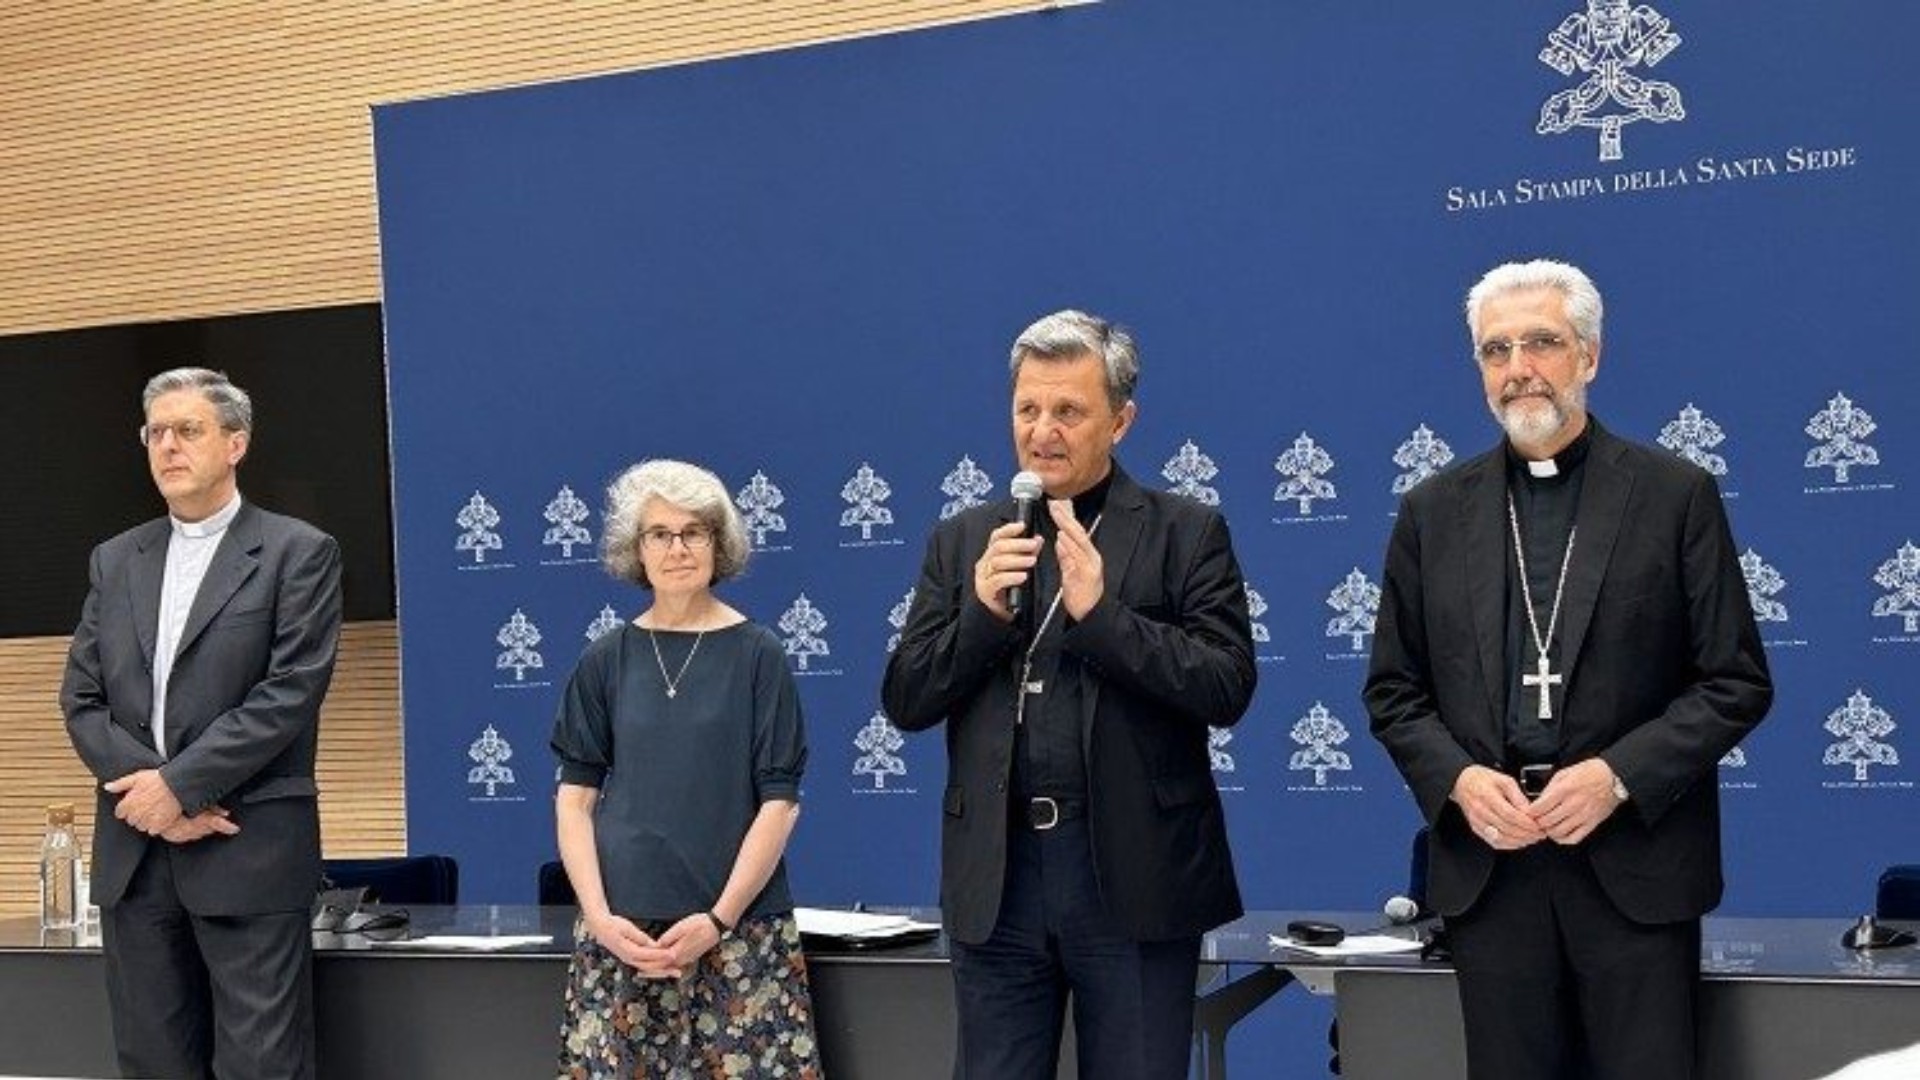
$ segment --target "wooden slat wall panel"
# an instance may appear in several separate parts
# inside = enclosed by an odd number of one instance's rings
[[[318,773],[325,852],[331,857],[400,854],[406,850],[398,681],[397,623],[381,621],[349,624],[343,630],[336,675],[322,714]],[[59,637],[0,639],[0,916],[35,913],[37,857],[46,804],[74,802],[84,843],[89,843],[93,806],[91,779],[70,748],[57,699],[69,640]]]
[[[359,0],[0,0],[0,334],[376,301],[379,285],[369,108],[372,104],[722,56],[1055,6],[1033,0],[501,0],[425,3]]]

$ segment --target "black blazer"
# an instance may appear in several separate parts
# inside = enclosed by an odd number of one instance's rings
[[[1088,676],[1082,716],[1093,854],[1107,911],[1128,934],[1142,941],[1194,936],[1241,915],[1242,909],[1208,752],[1208,728],[1234,725],[1248,706],[1256,681],[1246,592],[1224,520],[1217,511],[1185,497],[1143,490],[1116,466],[1095,542],[1104,562],[1105,594],[1084,620],[1066,625],[1061,647],[1081,661]],[[992,529],[1014,518],[1010,500],[969,510],[939,525],[929,543],[908,621],[887,669],[882,699],[894,724],[913,732],[945,721],[950,777],[944,797],[941,902],[949,932],[962,942],[983,942],[995,925],[1004,881],[1009,782],[1014,742],[1014,674],[1020,635],[990,614],[973,593],[973,569]]]
[[[1605,893],[1625,916],[1645,924],[1697,918],[1717,905],[1722,891],[1716,762],[1765,716],[1772,699],[1770,678],[1718,488],[1709,474],[1682,459],[1614,437],[1589,418],[1593,426],[1561,616],[1558,659],[1563,677],[1561,764],[1602,756],[1626,785],[1632,800],[1582,843]],[[1495,853],[1473,834],[1449,796],[1458,774],[1470,764],[1502,766],[1508,659],[1505,655],[1507,524],[1505,444],[1423,483],[1404,496],[1389,546],[1365,698],[1373,730],[1401,770],[1432,830],[1430,896],[1440,914],[1458,915],[1475,903],[1493,870]]]
[[[153,654],[170,524],[166,518],[148,522],[99,545],[92,554],[89,592],[71,644],[61,697],[69,735],[80,757],[99,782],[156,766],[189,816],[216,804],[228,809],[240,832],[180,845],[144,835],[112,816],[117,797],[99,792],[94,833],[92,895],[103,906],[118,902],[141,858],[153,844],[168,849],[180,902],[195,915],[238,915],[309,908],[321,874],[315,762],[319,708],[331,679],[341,618],[340,559],[334,539],[304,523],[243,503],[213,555],[182,632],[168,687],[164,760],[155,752],[150,732]]]

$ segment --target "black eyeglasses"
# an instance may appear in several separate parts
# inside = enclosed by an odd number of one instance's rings
[[[691,525],[677,532],[661,528],[648,528],[641,533],[641,541],[650,550],[657,552],[670,551],[676,539],[690,551],[701,551],[709,548],[713,540],[712,530],[700,525]]]

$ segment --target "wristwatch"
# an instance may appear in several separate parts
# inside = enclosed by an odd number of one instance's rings
[[[1623,803],[1629,800],[1630,794],[1623,781],[1616,773],[1612,781],[1612,793],[1617,802]]]

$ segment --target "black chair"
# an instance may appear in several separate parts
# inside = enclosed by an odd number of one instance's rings
[[[540,906],[578,906],[575,892],[561,862],[552,860],[541,865],[538,872],[537,887],[538,902]]]
[[[355,859],[332,859],[323,861],[323,873],[331,888],[365,888],[369,890],[369,902],[382,904],[453,905],[458,903],[458,863],[453,857],[444,855],[419,855]]]
[[[1875,911],[1876,918],[1883,920],[1920,920],[1920,864],[1890,865],[1878,878]]]

